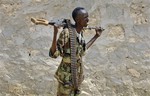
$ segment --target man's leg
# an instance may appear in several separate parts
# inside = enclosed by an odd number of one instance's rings
[[[60,83],[59,82],[57,92],[57,96],[71,96],[72,92],[72,88],[69,86],[67,87]]]
[[[67,86],[67,87],[60,83],[59,82],[57,92],[57,96],[78,96],[80,95],[80,90],[78,90],[75,92],[72,90],[73,88],[69,86]],[[77,95],[75,95],[75,94],[76,94]]]

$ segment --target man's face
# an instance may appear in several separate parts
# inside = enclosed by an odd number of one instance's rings
[[[89,19],[88,18],[88,13],[84,10],[80,10],[78,15],[77,18],[77,23],[80,25],[78,26],[87,27]]]

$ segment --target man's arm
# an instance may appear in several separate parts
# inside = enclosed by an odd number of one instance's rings
[[[54,28],[54,32],[52,44],[50,48],[49,53],[51,53],[52,56],[56,51],[57,45],[57,37],[58,29],[55,25]]]
[[[96,33],[94,37],[86,44],[86,49],[88,49],[95,41],[99,36],[100,38],[100,36],[102,33],[103,29],[99,28],[95,29]]]

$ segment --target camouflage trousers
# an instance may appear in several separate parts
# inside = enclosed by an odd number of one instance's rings
[[[63,61],[59,66],[57,70],[55,75],[54,75],[55,77],[58,81],[58,83],[57,96],[79,96],[80,92],[79,88],[76,92],[74,92],[72,84],[71,71],[71,64],[66,62],[67,61]],[[83,70],[82,65],[79,61],[77,64],[78,69],[77,67],[78,76],[77,74],[78,80],[78,86],[80,89],[80,86],[84,78],[83,75]]]
[[[72,90],[73,88],[69,86],[65,86],[61,83],[59,83],[58,86],[57,92],[57,96],[79,96],[80,94],[80,90],[77,90],[77,92],[74,92],[74,90]]]

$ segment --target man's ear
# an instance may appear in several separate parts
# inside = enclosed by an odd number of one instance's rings
[[[80,20],[77,16],[75,19],[75,23],[76,21],[77,23],[81,21]]]

